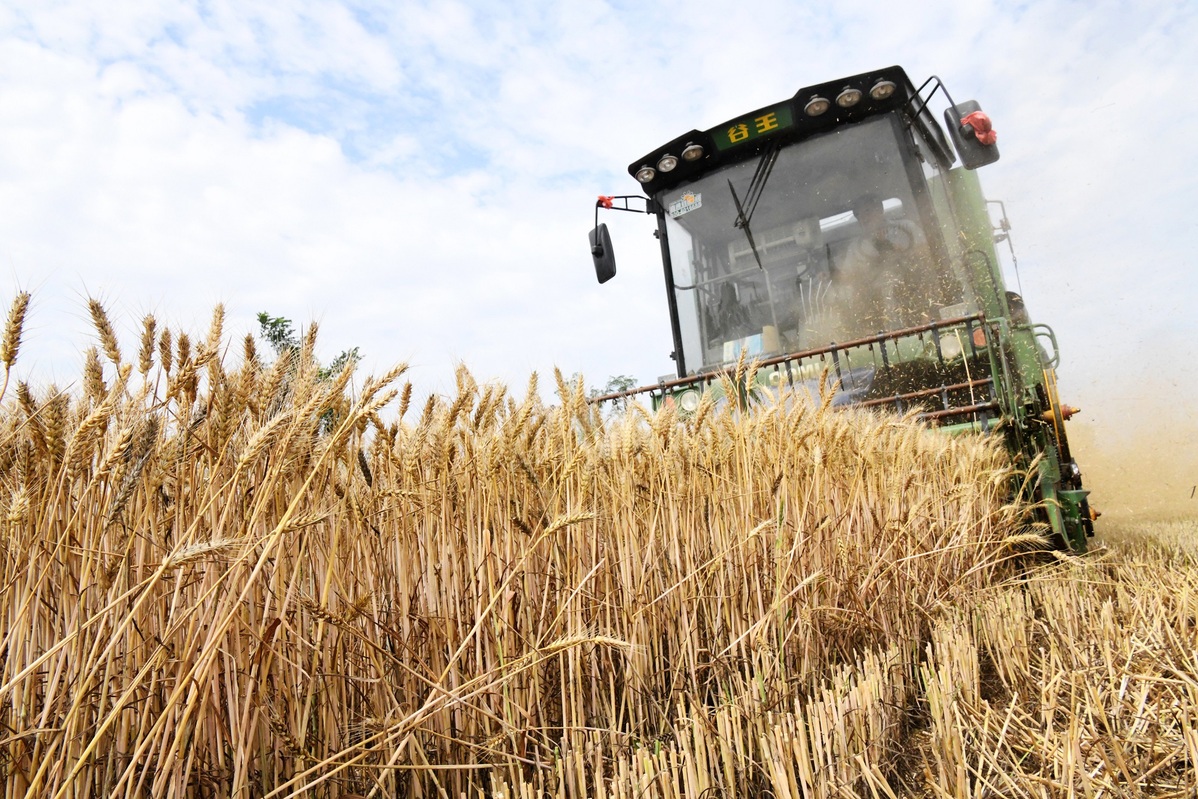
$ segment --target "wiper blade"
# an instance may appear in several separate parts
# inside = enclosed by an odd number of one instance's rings
[[[780,143],[776,140],[763,154],[759,161],[745,198],[745,202],[749,207],[746,225],[752,216],[762,193],[775,165],[780,148]]]
[[[729,178],[728,185],[738,214],[735,222],[735,226],[743,230],[757,264],[760,269],[764,270],[764,268],[755,244],[750,228],[749,219],[745,214],[744,210],[732,184]]]
[[[734,225],[744,231],[759,268],[764,269],[751,232],[750,223],[762,193],[775,165],[780,148],[780,142],[775,141],[763,154],[758,163],[745,197],[745,202],[743,206],[729,178],[728,183],[737,211],[737,216]]]

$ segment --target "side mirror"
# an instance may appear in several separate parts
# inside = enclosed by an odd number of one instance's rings
[[[594,265],[598,282],[602,284],[613,278],[616,273],[616,264],[610,236],[605,223],[600,223],[589,233],[589,238]]]
[[[971,170],[999,160],[999,152],[995,143],[997,136],[992,127],[990,119],[981,109],[980,105],[975,101],[966,101],[944,111],[946,127],[964,167]]]

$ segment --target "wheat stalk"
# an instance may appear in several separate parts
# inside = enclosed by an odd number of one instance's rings
[[[18,355],[24,327],[24,322],[31,296],[28,292],[19,292],[13,301],[6,322],[3,338],[0,342],[0,361],[5,365],[5,377],[3,385],[0,385],[0,399],[5,395],[12,369]]]
[[[899,417],[835,412],[798,394],[723,406],[706,397],[690,419],[637,406],[605,422],[588,407],[581,383],[555,374],[559,403],[542,401],[534,374],[520,396],[458,369],[452,397],[430,396],[418,418],[407,421],[413,390],[401,366],[353,390],[353,368],[321,380],[309,355],[264,364],[250,342],[235,367],[224,364],[221,311],[202,339],[142,325],[139,392],[128,392],[129,364],[92,400],[17,383],[16,401],[0,408],[0,725],[0,776],[7,796],[540,795],[630,797],[771,796],[1193,795],[1198,746],[1193,618],[1198,617],[1198,558],[1183,545],[1194,526],[1173,530],[1155,547],[1113,549],[1100,558],[1035,559],[1041,537],[1009,494],[1021,479],[994,438],[946,438]]]
[[[102,303],[93,298],[89,298],[88,303],[89,312],[100,339],[101,345],[107,358],[116,366],[121,366],[121,355],[117,338]]]

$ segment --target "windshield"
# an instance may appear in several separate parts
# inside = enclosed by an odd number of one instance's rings
[[[924,228],[911,175],[923,180],[917,164],[909,171],[899,146],[895,121],[888,115],[807,139],[771,153],[717,170],[691,183],[662,192],[656,199],[664,207],[686,367],[689,374],[732,361],[746,350],[751,357],[810,349],[971,312],[963,300],[967,295],[944,252],[937,233]],[[752,210],[742,201],[756,194]]]

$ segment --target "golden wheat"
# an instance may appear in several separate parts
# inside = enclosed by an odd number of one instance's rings
[[[24,322],[31,296],[28,292],[19,292],[12,303],[6,322],[3,337],[0,341],[0,361],[5,367],[5,379],[3,384],[0,388],[0,399],[5,394],[13,364],[17,359],[23,334]]]
[[[1038,538],[1007,498],[1016,476],[994,439],[942,437],[903,419],[833,410],[789,394],[742,409],[705,400],[692,418],[636,407],[608,421],[559,372],[557,404],[543,403],[534,376],[522,398],[459,369],[453,397],[430,396],[418,420],[403,422],[413,392],[399,367],[351,392],[352,367],[325,381],[316,370],[314,325],[300,350],[262,368],[251,341],[240,365],[224,365],[221,309],[194,354],[187,334],[158,334],[158,375],[133,388],[115,342],[101,342],[117,376],[93,401],[20,384],[0,423],[3,581],[0,585],[0,773],[7,796],[782,796],[1192,796],[1198,751],[1197,570],[1193,555],[1136,550],[1015,568],[1016,553]],[[148,376],[156,331],[146,322],[136,368]]]

